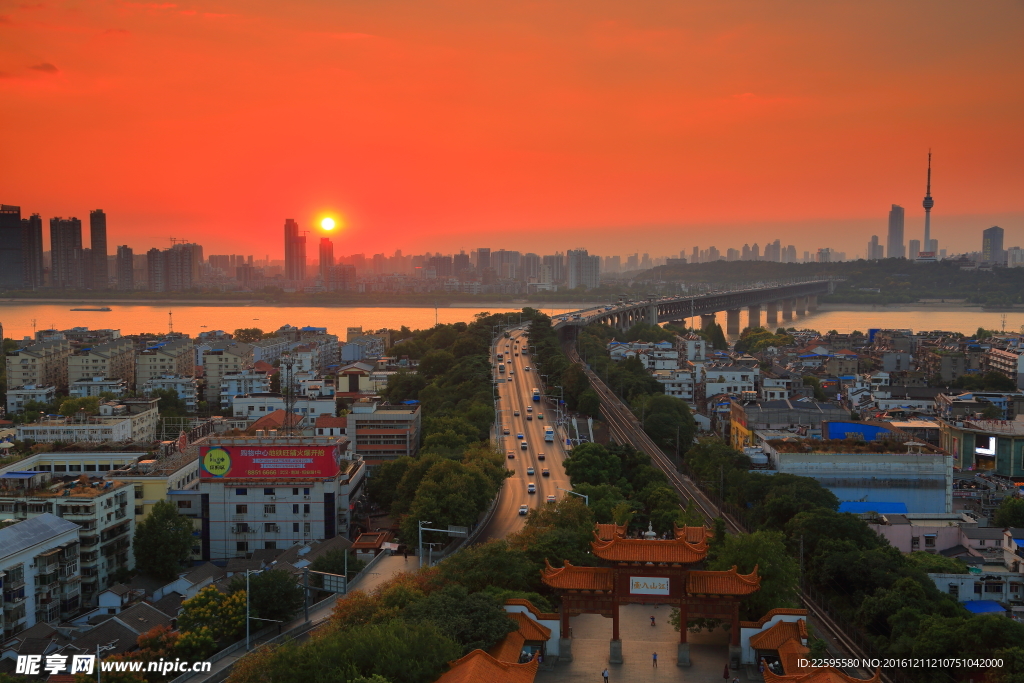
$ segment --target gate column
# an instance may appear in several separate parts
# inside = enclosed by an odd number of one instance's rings
[[[687,605],[684,598],[679,606],[680,626],[680,641],[677,647],[677,666],[682,667],[687,667],[691,666],[690,653],[690,647],[687,641],[687,622],[688,618]]]

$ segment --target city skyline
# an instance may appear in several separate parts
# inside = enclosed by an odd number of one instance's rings
[[[552,232],[596,252],[615,253],[625,230],[636,249],[652,251],[670,231],[681,243],[752,243],[765,233],[812,249],[815,233],[835,235],[835,248],[854,255],[885,228],[884,212],[892,203],[907,207],[905,238],[923,240],[922,176],[927,149],[937,152],[934,237],[953,252],[974,247],[959,236],[999,224],[1017,242],[1024,218],[1020,89],[1004,87],[1021,80],[1024,49],[1015,35],[1024,7],[1005,1],[979,8],[939,2],[923,17],[913,7],[876,2],[858,7],[783,5],[771,11],[752,2],[735,2],[730,8],[566,3],[557,9],[495,5],[470,11],[419,4],[400,15],[379,7],[338,7],[299,2],[289,8],[200,0],[190,4],[97,5],[79,13],[56,6],[16,5],[1,21],[0,88],[8,102],[0,137],[14,163],[0,169],[4,200],[50,217],[79,216],[99,205],[109,214],[108,243],[166,248],[169,238],[205,242],[212,252],[230,253],[237,238],[276,244],[277,215],[310,224],[325,211],[346,218],[336,250],[372,253],[382,234],[406,250],[472,248],[481,235],[506,235],[505,246],[543,252]]]

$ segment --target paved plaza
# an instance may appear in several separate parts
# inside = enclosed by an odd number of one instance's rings
[[[760,676],[744,667],[738,670],[730,670],[728,679],[723,679],[724,668],[728,659],[728,632],[721,630],[689,635],[691,667],[677,667],[676,662],[679,634],[669,623],[671,608],[664,606],[622,605],[620,609],[620,634],[622,642],[623,664],[608,664],[612,623],[610,618],[586,614],[571,618],[574,662],[556,663],[553,668],[538,672],[536,683],[553,683],[572,682],[603,683],[601,673],[606,667],[609,672],[609,683],[645,683],[653,681],[686,681],[696,683],[716,683],[731,682],[734,676],[744,683],[763,680]],[[652,667],[652,655],[658,652],[658,668]],[[655,627],[649,626],[652,614],[657,622]]]

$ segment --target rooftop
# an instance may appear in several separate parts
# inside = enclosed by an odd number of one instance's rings
[[[77,531],[80,525],[67,521],[49,513],[44,514],[24,520],[0,529],[0,548],[4,558],[61,535],[69,531]]]
[[[789,440],[773,439],[766,442],[778,453],[822,453],[845,454],[900,454],[918,452],[925,454],[937,454],[939,450],[930,445],[914,441],[902,442],[884,439],[878,439],[869,441],[858,439],[827,439],[817,440],[809,439]]]
[[[685,538],[676,538],[669,540],[632,539],[616,536],[609,540],[601,540],[595,531],[595,540],[590,544],[594,555],[604,560],[614,562],[649,562],[683,564],[691,564],[699,562],[705,558],[708,549],[706,539],[702,539],[698,542],[692,543]]]

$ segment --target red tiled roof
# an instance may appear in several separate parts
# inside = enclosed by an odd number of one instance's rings
[[[613,538],[617,536],[624,536],[626,529],[626,525],[617,525],[613,523],[603,524],[600,523],[595,525],[595,532],[599,539],[603,541],[611,540]]]
[[[563,567],[554,568],[545,560],[546,567],[541,572],[543,582],[553,588],[573,590],[591,590],[612,591],[614,582],[614,571],[610,568],[586,567],[576,567],[565,561]]]
[[[273,365],[261,360],[254,363],[253,368],[256,371],[271,374],[275,373],[277,370]]]
[[[507,613],[511,619],[517,623],[518,627],[518,632],[522,634],[527,641],[547,641],[551,636],[551,629],[535,621],[525,614],[519,612]]]
[[[787,641],[794,639],[798,641],[808,637],[805,620],[801,619],[795,622],[783,621],[778,622],[769,628],[751,636],[750,641],[751,646],[757,649],[768,650],[778,650],[781,645]]]
[[[561,617],[558,613],[541,613],[528,599],[510,598],[505,601],[505,605],[512,605],[525,606],[535,619],[550,620],[556,620]]]
[[[260,418],[247,428],[247,433],[253,433],[258,430],[278,429],[285,425],[286,418],[290,427],[296,426],[304,420],[302,416],[282,410],[276,410]]]
[[[880,669],[876,669],[875,674],[869,679],[854,678],[836,669],[829,667],[807,672],[801,672],[781,675],[775,674],[766,668],[763,674],[765,683],[877,683],[881,680]]]
[[[695,544],[704,539],[710,538],[714,536],[714,531],[704,526],[692,527],[688,526],[681,528],[673,524],[674,536],[677,539],[684,538],[688,543]]]
[[[316,418],[315,425],[316,428],[347,428],[347,417],[343,416],[339,417],[327,416],[321,416]]]
[[[807,610],[799,608],[774,608],[768,612],[759,620],[755,622],[741,622],[741,628],[755,628],[760,629],[773,618],[778,615],[782,615],[807,616]]]
[[[436,683],[533,683],[539,664],[536,658],[527,663],[522,664],[500,661],[482,650],[477,649],[461,658],[450,663],[450,670],[441,676]]]
[[[692,594],[727,595],[748,595],[758,590],[760,586],[760,579],[756,566],[750,574],[744,575],[739,574],[737,566],[733,566],[729,571],[711,571],[697,570],[688,572],[687,579],[687,593]]]
[[[391,532],[375,532],[361,533],[352,545],[352,549],[357,550],[380,549],[384,543],[388,541],[391,537]]]
[[[491,648],[488,652],[492,657],[500,662],[518,662],[520,656],[525,646],[526,638],[518,631],[510,632]]]
[[[683,564],[692,564],[704,560],[708,550],[706,540],[696,543],[689,543],[686,539],[656,540],[615,537],[607,541],[596,540],[591,543],[592,552],[599,558],[614,562],[649,562]]]

